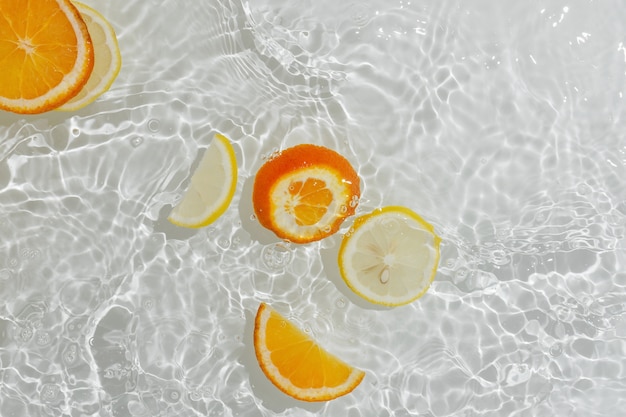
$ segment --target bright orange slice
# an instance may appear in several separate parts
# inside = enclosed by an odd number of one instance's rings
[[[80,14],[69,0],[40,0],[36,1],[16,0],[0,0],[0,109],[26,114],[44,112],[55,108],[67,101],[79,92],[91,73],[94,61],[94,51],[87,27]]]
[[[297,399],[305,401],[327,401],[349,393],[361,382],[366,373],[349,365],[323,349],[308,335],[299,329],[266,304],[262,303],[259,307],[255,320],[254,337],[254,345],[257,359],[261,368],[270,381],[283,392]]]
[[[115,31],[111,24],[99,12],[88,6],[78,2],[73,3],[79,11],[83,19],[87,25],[94,49],[94,66],[90,76],[87,82],[79,92],[75,96],[58,108],[58,110],[65,111],[74,111],[84,107],[91,103],[110,88],[117,76],[121,68],[121,55]]]
[[[256,216],[260,223],[281,238],[297,243],[306,243],[319,240],[335,233],[346,218],[354,213],[360,197],[360,182],[357,173],[346,159],[331,149],[311,144],[302,144],[284,150],[269,160],[261,167],[256,175],[253,190],[253,203]]]

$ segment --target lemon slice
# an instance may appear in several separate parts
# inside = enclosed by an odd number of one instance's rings
[[[94,64],[93,69],[89,78],[78,94],[56,109],[64,111],[74,111],[86,106],[94,101],[101,95],[108,90],[116,78],[121,68],[121,56],[117,39],[114,29],[106,19],[98,12],[90,7],[78,2],[73,3],[81,15],[86,25],[93,44],[94,52]]]
[[[422,296],[427,290],[435,276],[440,256],[439,249],[441,238],[434,233],[434,227],[408,208],[396,206],[388,206],[358,218],[344,238],[339,251],[339,266],[342,277],[348,286],[358,295],[373,303],[389,306],[397,306],[407,304]]]
[[[203,227],[213,222],[226,211],[233,197],[237,181],[237,165],[234,150],[228,138],[220,134],[216,134],[214,139],[207,149],[191,178],[190,184],[182,199],[172,210],[168,218],[170,222],[178,226],[190,228],[198,228]]]

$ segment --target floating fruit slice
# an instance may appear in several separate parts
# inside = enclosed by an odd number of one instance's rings
[[[261,368],[270,381],[283,392],[297,399],[305,401],[327,401],[349,393],[362,381],[365,373],[349,365],[323,349],[308,335],[299,329],[266,304],[262,303],[259,307],[255,320],[254,337],[254,344],[256,356]]]
[[[302,144],[284,150],[266,162],[259,170],[255,178],[253,190],[253,203],[256,216],[261,225],[274,232],[278,237],[297,243],[306,243],[322,239],[336,232],[345,218],[354,213],[360,196],[360,183],[357,173],[347,160],[336,152],[324,147],[308,144]]]
[[[78,93],[90,76],[94,62],[94,52],[88,29],[79,12],[69,0],[41,0],[37,1],[11,0],[0,0],[0,109],[26,114],[39,113],[53,109],[64,103]]]
[[[80,13],[87,26],[92,42],[94,50],[94,67],[88,80],[79,93],[57,109],[67,111],[74,111],[86,106],[94,101],[102,94],[109,89],[119,72],[121,67],[121,56],[117,39],[114,29],[106,19],[99,13],[90,7],[78,2],[73,2]]]
[[[226,211],[231,201],[236,188],[237,176],[237,165],[234,150],[229,140],[221,134],[217,134],[207,149],[191,178],[190,184],[182,199],[172,210],[168,218],[169,221],[178,226],[192,228],[200,228],[213,222]]]
[[[339,264],[341,275],[348,286],[357,294],[373,303],[391,306],[403,305],[414,301],[426,292],[435,276],[439,260],[439,249],[441,238],[435,234],[433,227],[408,208],[395,206],[380,209],[356,219],[353,225],[342,241],[339,252]]]

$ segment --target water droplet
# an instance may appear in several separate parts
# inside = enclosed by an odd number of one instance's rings
[[[160,128],[160,124],[159,120],[155,119],[152,119],[148,121],[147,125],[149,130],[154,133],[158,132]]]
[[[131,146],[136,147],[140,146],[143,142],[143,138],[138,136],[136,136],[130,139]]]

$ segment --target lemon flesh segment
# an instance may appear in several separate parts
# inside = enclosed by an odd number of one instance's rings
[[[439,249],[441,238],[435,234],[433,227],[409,209],[404,207],[390,206],[375,211],[357,219],[349,232],[345,236],[339,251],[339,262],[341,275],[348,286],[358,295],[373,303],[390,306],[397,306],[410,303],[424,294],[434,279],[439,261]]]
[[[64,111],[74,111],[82,108],[91,103],[108,90],[116,78],[121,68],[121,56],[116,34],[114,29],[111,25],[99,12],[88,6],[78,2],[73,3],[81,15],[86,25],[93,44],[94,54],[94,64],[93,69],[86,83],[76,96],[57,108],[57,110]]]
[[[200,228],[212,223],[226,211],[234,195],[237,179],[237,164],[234,150],[230,142],[225,136],[217,134],[205,152],[198,166],[192,175],[189,186],[181,200],[172,210],[168,218],[170,222],[178,226],[192,228]]]

